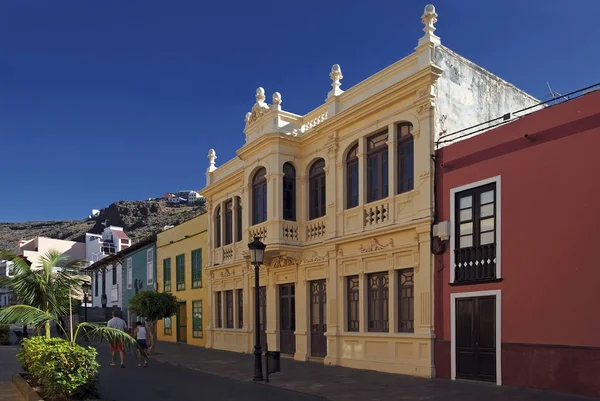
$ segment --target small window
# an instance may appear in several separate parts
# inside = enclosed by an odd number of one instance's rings
[[[198,249],[191,252],[191,256],[192,260],[192,288],[202,288],[202,249]]]
[[[397,167],[398,185],[398,194],[410,191],[414,188],[414,144],[412,132],[413,126],[411,123],[403,123],[397,125],[397,145],[398,163]]]
[[[98,297],[99,295],[99,275],[97,271],[95,272],[94,273],[94,288],[95,296]]]
[[[347,311],[348,327],[348,331],[355,332],[359,332],[359,310],[360,306],[359,289],[359,276],[353,276],[347,277]]]
[[[238,242],[242,241],[242,208],[241,199],[240,197],[236,197],[236,242]]]
[[[398,271],[398,332],[414,332],[414,272],[412,268]]]
[[[127,281],[127,289],[132,289],[133,287],[132,267],[132,258],[130,257],[126,259]]]
[[[115,263],[112,267],[112,275],[111,273],[112,279],[112,285],[117,285],[118,267]]]
[[[368,332],[389,332],[389,315],[388,310],[389,288],[389,277],[387,272],[368,274],[368,317],[369,321]]]
[[[172,334],[172,325],[171,318],[169,317],[163,319],[164,329],[164,335],[169,336],[173,335]]]
[[[176,290],[178,291],[185,290],[185,254],[181,254],[176,256]]]
[[[285,163],[283,166],[283,219],[290,221],[296,221],[296,173],[294,167],[289,163]]]
[[[309,174],[309,219],[316,219],[325,216],[326,212],[326,179],[324,167],[325,167],[325,162],[322,158],[312,164]]]
[[[203,338],[202,302],[201,300],[192,301],[192,336],[195,338]]]
[[[243,328],[243,289],[239,289],[235,292],[237,292],[237,315],[238,313],[237,321],[238,327],[239,329]]]
[[[165,292],[171,292],[171,258],[165,258],[167,259],[163,259],[163,283],[164,281],[163,287]]]
[[[225,204],[225,245],[230,245],[233,241],[233,204],[232,200],[228,200]]]
[[[148,249],[147,252],[146,264],[147,274],[147,285],[153,285],[154,283],[154,250],[152,249]]]
[[[229,291],[225,291],[225,296],[226,318],[226,328],[233,328],[234,326],[233,299],[233,291],[231,290],[227,290]]]
[[[388,177],[389,172],[388,167],[388,133],[387,130],[370,137],[367,141],[368,146],[367,163],[367,202],[371,202],[388,197],[389,182]]]
[[[347,193],[346,195],[347,209],[355,207],[359,205],[359,171],[358,148],[358,144],[355,144],[348,153],[346,159],[346,175]]]
[[[215,247],[217,248],[221,247],[221,210],[220,206],[217,206],[215,213]]]
[[[252,181],[252,206],[253,216],[252,221],[253,225],[260,224],[267,220],[267,190],[266,169],[261,167],[255,174]]]
[[[222,293],[220,292],[216,292],[215,295],[215,327],[218,328],[222,328]]]

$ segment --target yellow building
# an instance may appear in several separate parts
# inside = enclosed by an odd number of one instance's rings
[[[434,33],[437,15],[433,6],[426,6],[422,19],[425,34],[419,40],[415,52],[345,91],[341,90],[342,71],[337,63],[331,70],[332,89],[323,104],[303,116],[282,110],[282,95],[276,91],[267,105],[264,88],[257,88],[255,106],[246,114],[245,137],[235,159],[216,167],[214,150],[210,149],[207,185],[203,192],[208,204],[209,226],[208,264],[211,319],[207,321],[207,347],[251,353],[254,343],[253,330],[259,329],[263,345],[301,361],[316,360],[327,364],[430,377],[436,375],[433,359],[433,265],[431,249],[431,227],[434,222],[432,187],[434,141],[445,131],[451,132],[534,103],[535,99],[441,45],[440,39]],[[255,235],[267,244],[264,266],[260,270],[260,327],[254,327],[254,273],[248,258],[248,244]]]
[[[176,226],[161,232],[157,236],[156,250],[157,256],[157,283],[158,291],[165,291],[173,293],[180,302],[179,314],[170,319],[166,319],[158,322],[157,332],[159,341],[182,342],[194,345],[204,346],[206,341],[206,333],[205,328],[210,318],[210,310],[208,306],[208,292],[206,279],[204,272],[207,248],[207,214],[201,214]]]

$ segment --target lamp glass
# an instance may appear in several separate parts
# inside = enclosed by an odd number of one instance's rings
[[[85,294],[87,294],[88,293],[90,289],[90,285],[86,282],[87,283],[82,284],[82,289]]]
[[[250,243],[248,245],[250,252],[251,260],[252,264],[259,265],[263,264],[264,258],[264,253],[266,246],[265,244],[261,242],[259,237],[254,237],[254,240]]]

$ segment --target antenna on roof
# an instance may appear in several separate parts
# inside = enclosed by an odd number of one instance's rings
[[[549,82],[547,82],[548,90],[549,88],[550,95],[552,98],[552,100],[556,101],[557,99],[557,97],[561,97],[565,100],[569,100],[569,98],[568,96],[564,96],[558,92],[553,91],[550,86]]]

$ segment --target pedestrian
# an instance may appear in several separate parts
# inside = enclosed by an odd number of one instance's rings
[[[136,321],[136,327],[134,330],[134,337],[136,338],[138,345],[138,367],[147,367],[147,361],[148,359],[146,351],[148,349],[147,336],[147,332],[145,328],[140,321]]]
[[[119,352],[120,360],[120,364],[121,368],[125,368],[124,361],[124,342],[116,340],[112,340],[110,345],[111,357],[112,357],[110,366],[116,366],[115,361],[115,354]],[[113,310],[112,314],[112,318],[107,322],[107,327],[120,330],[126,333],[127,328],[127,324],[124,320],[119,317],[117,312]]]

